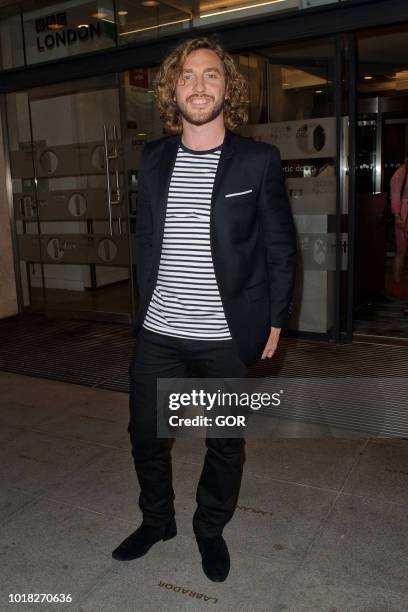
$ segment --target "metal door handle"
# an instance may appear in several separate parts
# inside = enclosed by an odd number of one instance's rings
[[[121,191],[119,183],[119,172],[116,164],[115,175],[116,189],[115,187],[116,195],[116,199],[113,201],[112,199],[112,204],[120,205],[122,198]],[[113,124],[113,138],[115,145],[115,151],[116,159],[119,159],[119,144],[117,126],[116,124]],[[118,230],[121,236],[123,232],[122,227],[122,222],[120,214],[118,216]]]
[[[118,201],[114,202],[119,204],[121,199],[121,195],[119,183],[119,176],[118,169],[117,167],[115,171],[116,181],[116,200]],[[116,157],[114,158],[118,159],[118,155],[119,149],[118,142],[117,128],[116,124],[113,124],[113,138],[115,145],[115,149]]]
[[[117,129],[116,124],[113,124],[113,143],[114,141],[113,149],[112,153],[109,155],[109,159],[117,159],[118,157],[118,148]]]
[[[116,185],[115,189],[116,193],[116,199],[111,202],[113,204],[120,204],[121,200],[121,193],[119,185],[119,175],[117,167],[115,170],[115,179]]]
[[[108,141],[107,128],[106,124],[103,124],[104,136],[105,160],[105,165],[107,185],[108,201],[109,226],[110,230],[110,235],[113,236],[112,213],[111,188],[110,173],[109,162],[108,145]]]

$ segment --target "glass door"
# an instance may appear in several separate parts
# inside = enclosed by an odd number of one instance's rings
[[[11,171],[24,304],[29,311],[102,320],[131,320],[131,305],[129,231],[127,197],[122,140],[119,87],[117,74],[42,87],[7,95],[7,107]]]
[[[408,44],[407,39],[408,27],[405,25],[366,30],[357,34],[358,65],[356,85],[357,109],[356,144],[356,220],[354,296],[353,309],[354,336],[371,342],[379,337],[393,343],[400,339],[404,345],[408,336],[407,321],[405,313],[408,294],[408,275],[406,263],[406,242],[402,231],[396,226],[391,201],[398,206],[402,199],[397,186],[403,187],[401,179],[404,174],[404,163],[408,150],[408,75],[407,62]],[[401,207],[402,215],[407,215],[404,203]],[[395,182],[393,187],[391,181],[395,175]]]

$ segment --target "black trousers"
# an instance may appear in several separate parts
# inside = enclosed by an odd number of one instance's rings
[[[137,335],[130,367],[130,417],[128,429],[130,436],[133,459],[140,487],[139,503],[145,523],[162,528],[174,515],[174,493],[172,483],[171,448],[172,440],[157,438],[156,384],[158,378],[184,378],[191,377],[233,378],[246,377],[248,367],[240,360],[232,340],[211,341],[207,340],[184,339],[158,334],[142,328]],[[193,518],[194,533],[200,537],[220,536],[225,525],[231,518],[236,507],[241,482],[244,460],[244,438],[206,438],[206,455],[196,494],[197,508]]]

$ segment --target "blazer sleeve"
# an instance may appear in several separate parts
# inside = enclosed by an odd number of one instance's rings
[[[266,253],[267,265],[269,280],[270,308],[270,324],[274,327],[285,327],[291,313],[296,267],[297,244],[295,227],[288,197],[285,188],[281,164],[280,151],[274,146],[269,146],[263,175],[258,203],[262,238]]]
[[[137,275],[137,281],[139,296],[142,292],[150,269],[152,255],[153,223],[151,205],[151,200],[147,185],[148,185],[148,145],[146,144],[143,149],[141,157],[138,176],[136,217],[134,237],[135,251],[135,260]]]

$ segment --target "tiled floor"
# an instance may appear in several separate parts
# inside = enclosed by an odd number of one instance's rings
[[[177,440],[173,452],[178,536],[169,542],[156,544],[145,558],[124,564],[111,559],[111,550],[139,524],[138,488],[133,469],[127,433],[127,394],[0,372],[0,496],[1,610],[58,610],[96,612],[215,610],[223,612],[407,612],[408,595],[408,442],[403,440],[345,439],[330,437],[247,440],[246,464],[239,502],[233,519],[224,532],[230,548],[233,567],[226,583],[211,583],[202,572],[191,523],[196,485],[205,451],[201,440]],[[72,603],[8,604],[10,593],[72,594]]]

